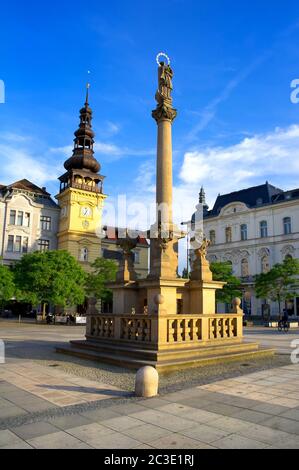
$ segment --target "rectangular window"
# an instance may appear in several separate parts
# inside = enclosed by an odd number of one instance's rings
[[[38,250],[42,252],[48,251],[50,248],[50,241],[48,240],[42,240],[42,239],[38,241]]]
[[[17,253],[20,253],[21,251],[21,240],[22,240],[21,236],[16,236],[15,241],[14,251]]]
[[[290,217],[286,217],[286,219],[285,217],[283,221],[284,227],[284,234],[286,235],[290,235],[292,232],[292,226],[291,219]]]
[[[10,210],[10,225],[15,225],[16,223],[16,211],[14,210]]]
[[[13,252],[14,248],[14,236],[10,235],[8,237],[7,252]]]
[[[227,227],[225,231],[226,244],[227,243],[231,243],[232,241],[232,229],[231,227]]]
[[[50,231],[51,229],[51,217],[45,216],[41,216],[40,220],[41,224],[41,230],[46,231]]]
[[[262,221],[260,224],[260,232],[261,238],[267,238],[268,236],[268,225],[266,221]]]
[[[30,225],[30,213],[25,213],[24,221],[24,225],[25,227],[29,227]]]
[[[247,241],[248,239],[248,229],[246,224],[242,224],[244,225],[241,225],[241,241]]]
[[[103,258],[112,260],[121,261],[122,257],[122,253],[118,251],[115,251],[107,249],[103,249],[103,250],[102,254]]]
[[[134,255],[134,263],[139,264],[140,262],[140,254],[139,252],[135,252]]]
[[[23,237],[22,244],[22,251],[23,253],[27,253],[28,251],[28,237]]]
[[[18,211],[17,221],[17,225],[19,226],[23,226],[23,221],[24,215],[23,211]]]
[[[215,245],[216,243],[216,234],[215,230],[211,230],[213,231],[210,231],[210,235],[209,236],[211,244],[211,245]]]

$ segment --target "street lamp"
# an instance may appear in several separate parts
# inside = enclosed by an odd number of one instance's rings
[[[190,230],[189,230],[191,222],[189,221],[187,222],[183,222],[182,221],[181,226],[187,226],[187,278],[189,278],[189,262],[190,244]]]

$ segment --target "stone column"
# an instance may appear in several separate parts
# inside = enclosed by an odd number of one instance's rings
[[[166,225],[169,230],[172,228],[173,219],[172,218],[173,191],[172,158],[172,121],[161,116],[161,119],[157,121],[158,127],[157,150],[157,164],[156,189],[157,187],[156,201],[157,205],[164,211],[165,206],[165,212],[163,212],[160,222]]]
[[[154,231],[155,235],[151,237],[151,261],[150,278],[177,278],[178,257],[176,250],[177,241],[174,235],[172,208],[173,201],[172,196],[172,124],[177,115],[177,111],[172,107],[172,96],[171,98],[173,72],[170,66],[161,62],[158,68],[158,89],[156,94],[157,108],[151,113],[157,124],[158,128],[157,145],[157,157],[156,198],[158,213]]]

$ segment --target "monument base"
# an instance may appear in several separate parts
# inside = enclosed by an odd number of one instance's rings
[[[87,317],[87,332],[85,341],[71,341],[70,345],[57,348],[57,352],[73,355],[85,359],[114,364],[121,367],[136,369],[148,365],[154,367],[160,372],[167,372],[185,368],[198,367],[222,362],[239,361],[247,359],[274,355],[275,351],[270,349],[260,349],[258,343],[248,343],[243,341],[243,314],[238,312],[226,315],[170,315],[166,313],[160,316],[140,315],[92,314]]]
[[[275,354],[275,350],[271,349],[261,349],[257,343],[246,343],[241,340],[238,340],[213,342],[213,345],[193,346],[180,348],[161,350],[144,348],[142,345],[134,344],[127,345],[123,343],[114,341],[113,343],[104,341],[98,342],[93,340],[87,339],[87,341],[72,341],[69,346],[65,346],[57,348],[57,352],[96,362],[112,364],[121,367],[137,370],[142,367],[149,366],[156,368],[159,373],[165,373],[190,368],[195,368],[222,363],[235,362],[266,357],[270,357]]]

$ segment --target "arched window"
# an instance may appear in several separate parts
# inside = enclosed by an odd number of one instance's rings
[[[244,278],[249,277],[249,265],[248,258],[247,260],[246,258],[241,261],[241,277]]]
[[[283,219],[284,233],[284,235],[288,235],[292,233],[292,227],[291,218],[289,217],[287,217]]]
[[[226,243],[231,243],[232,241],[232,229],[231,227],[227,227],[225,230],[225,233]]]
[[[242,224],[244,225],[241,225],[241,241],[247,241],[248,239],[248,228],[246,224]]]
[[[80,256],[80,261],[84,262],[88,262],[88,248],[85,247],[81,249]]]
[[[288,254],[285,256],[285,260],[292,260],[293,259],[292,255]]]
[[[262,257],[261,262],[261,269],[262,273],[266,274],[267,273],[270,271],[270,263],[269,256],[266,255]]]
[[[264,221],[260,222],[260,234],[261,238],[267,238],[268,236],[268,226],[267,221]]]
[[[209,234],[209,238],[211,243],[211,245],[215,245],[216,243],[216,234],[215,230],[211,230]]]

